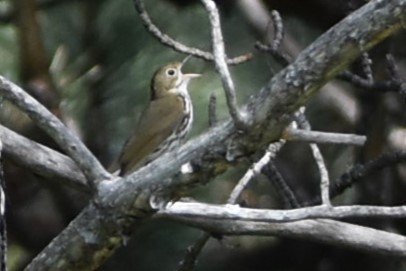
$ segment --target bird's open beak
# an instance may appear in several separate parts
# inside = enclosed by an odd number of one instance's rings
[[[200,74],[193,73],[189,73],[187,74],[183,74],[183,77],[189,79],[189,80],[195,78],[199,77],[202,75]]]
[[[182,83],[187,85],[190,81],[190,80],[201,76],[201,74],[187,73],[189,74],[183,74],[182,77]]]

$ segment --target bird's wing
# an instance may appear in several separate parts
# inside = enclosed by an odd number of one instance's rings
[[[171,96],[152,101],[142,114],[133,135],[129,139],[124,146],[123,151],[119,159],[121,170],[120,175],[123,176],[132,172],[140,166],[140,162],[154,151],[173,131],[183,118],[183,102],[181,97]]]

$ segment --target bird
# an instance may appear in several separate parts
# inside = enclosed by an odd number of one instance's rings
[[[161,67],[155,72],[151,82],[149,102],[141,115],[133,132],[124,145],[118,160],[119,172],[119,176],[127,176],[141,167],[146,165],[164,153],[171,151],[179,147],[183,142],[191,129],[193,121],[193,108],[191,99],[188,90],[188,85],[191,79],[201,76],[201,74],[193,73],[189,73],[183,74],[181,70],[183,66],[190,57],[189,55],[181,62],[173,62]]]

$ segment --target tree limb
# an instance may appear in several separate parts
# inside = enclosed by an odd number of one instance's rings
[[[297,238],[321,242],[331,245],[335,245],[368,252],[401,257],[406,258],[406,237],[396,234],[343,222],[324,219],[310,220],[303,220],[294,222],[280,223],[270,223],[232,220],[219,222],[213,219],[207,219],[173,218],[173,220],[214,233],[225,235],[269,235],[290,238]]]
[[[50,112],[41,104],[19,87],[2,76],[0,76],[0,95],[9,100],[25,113],[41,128],[52,138],[56,141],[61,148],[68,153],[81,169],[86,177],[88,182],[90,183],[109,178],[110,174],[106,171],[100,163],[80,140],[68,129],[64,125],[57,117]]]
[[[406,206],[397,206],[393,207],[360,205],[342,206],[335,207],[328,205],[323,205],[287,210],[272,210],[248,208],[244,208],[237,205],[225,204],[227,205],[219,205],[194,202],[182,202],[169,202],[165,208],[158,211],[157,215],[165,217],[183,217],[207,219],[227,220],[231,220],[265,222],[289,222],[307,219],[328,218],[332,219],[337,218],[364,217],[406,218]]]
[[[30,169],[33,172],[49,179],[60,181],[69,186],[74,187],[80,191],[86,192],[90,192],[89,187],[87,186],[85,177],[75,163],[68,157],[47,147],[30,140],[16,133],[1,125],[0,126],[0,139],[3,143],[3,151],[6,157],[10,159],[17,164]]]

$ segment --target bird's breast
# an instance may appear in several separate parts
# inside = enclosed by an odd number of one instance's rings
[[[184,112],[183,117],[178,126],[176,130],[177,130],[176,133],[178,133],[182,141],[187,135],[191,129],[192,124],[193,120],[193,108],[192,103],[190,97],[187,93],[183,94],[183,92],[179,97],[179,98],[183,104]]]

